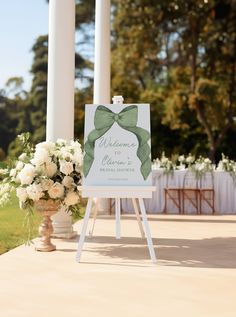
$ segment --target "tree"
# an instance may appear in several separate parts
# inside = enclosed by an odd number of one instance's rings
[[[4,96],[4,92],[2,91],[1,90],[0,99],[0,115],[1,119],[0,132],[0,144],[1,156],[0,161],[5,158],[5,153],[7,153],[9,143],[10,143],[14,134],[14,121],[11,117],[11,114],[10,107],[8,99]]]
[[[93,80],[93,64],[92,62],[93,54],[90,53],[93,52],[94,40],[94,30],[95,8],[95,0],[81,0],[76,2],[76,23],[77,37],[78,41],[76,46],[79,53],[76,53],[75,59],[76,71],[76,82],[77,86],[75,90],[75,138],[79,138],[82,142],[83,139],[84,125],[84,105],[87,103],[92,103],[92,99],[93,93],[92,94]]]
[[[24,79],[21,77],[12,77],[8,79],[5,85],[6,95],[9,96],[13,94],[14,94],[16,98],[18,94],[19,95],[21,94],[23,95],[27,93],[24,90],[23,92],[22,86],[24,82]]]
[[[197,7],[193,6],[188,10],[189,14],[188,24],[184,33],[183,39],[187,38],[187,42],[190,48],[188,53],[189,55],[191,74],[191,82],[189,98],[189,106],[196,111],[198,119],[204,130],[207,136],[209,147],[209,157],[214,160],[217,148],[222,144],[228,130],[232,127],[234,114],[236,110],[235,95],[235,78],[236,56],[236,3],[232,1],[213,2],[213,0],[210,5],[206,6],[204,10],[199,6]],[[191,37],[187,36],[191,31]]]
[[[189,0],[162,1],[144,0],[135,1],[127,0],[114,1],[115,5],[113,12],[113,87],[123,93],[142,102],[142,96],[149,96],[147,92],[154,91],[161,99],[153,100],[152,107],[157,116],[163,116],[162,122],[166,127],[165,132],[171,136],[175,137],[174,132],[180,136],[174,140],[180,143],[177,148],[189,151],[204,152],[208,149],[210,158],[214,159],[217,150],[220,151],[228,132],[233,133],[233,118],[235,114],[235,65],[236,3],[232,0],[215,1]],[[164,128],[159,121],[152,119],[153,130],[157,133]],[[169,145],[167,140],[164,146],[168,149]],[[159,141],[156,142],[155,147],[160,147]],[[168,126],[172,131],[167,131]]]
[[[48,66],[47,62],[48,54],[48,35],[39,36],[32,48],[34,54],[34,58],[33,63],[31,68],[31,72],[33,76],[32,84],[28,100],[28,106],[31,110],[30,116],[32,125],[33,133],[32,140],[36,143],[45,140],[46,136],[46,115],[47,93],[47,72]]]
[[[21,133],[18,128],[20,123],[22,119],[25,115],[25,98],[26,96],[24,91],[18,91],[14,98],[9,98],[5,95],[5,91],[2,90],[0,94],[0,115],[1,119],[0,132],[0,147],[5,154],[8,154],[12,152],[14,148],[14,141],[18,133]],[[23,125],[26,127],[26,124]],[[4,155],[1,156],[4,158]],[[24,96],[24,98],[21,97]]]

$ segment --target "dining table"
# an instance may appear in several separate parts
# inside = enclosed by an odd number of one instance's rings
[[[210,173],[207,173],[201,177],[201,188],[212,188],[214,191],[214,198],[215,214],[236,214],[236,184],[230,173],[218,170],[215,170]],[[148,213],[160,214],[164,212],[165,202],[165,188],[171,187],[172,188],[184,188],[184,184],[188,171],[187,169],[179,170],[175,170],[168,174],[165,169],[152,169],[152,185],[156,187],[156,191],[154,191],[151,199],[144,199],[146,209]],[[133,213],[132,201],[127,198],[121,200],[121,208],[124,213]],[[168,201],[168,207],[167,212],[175,214],[179,212],[173,201]],[[186,214],[192,214],[197,212],[189,202],[186,209]],[[206,203],[203,209],[205,214],[213,214],[211,209]]]

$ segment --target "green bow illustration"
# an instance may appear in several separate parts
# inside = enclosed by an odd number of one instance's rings
[[[126,130],[135,134],[138,140],[139,145],[137,151],[137,156],[142,163],[140,169],[140,170],[145,181],[146,180],[151,171],[151,161],[150,156],[151,150],[149,144],[147,143],[150,138],[150,133],[144,129],[136,126],[138,118],[138,108],[136,105],[132,105],[125,108],[119,113],[115,113],[106,107],[101,105],[96,108],[94,119],[94,123],[95,129],[89,133],[88,138],[84,146],[85,152],[83,168],[85,177],[87,176],[93,163],[94,159],[94,153],[95,141],[107,132],[112,126],[115,122],[122,128]]]

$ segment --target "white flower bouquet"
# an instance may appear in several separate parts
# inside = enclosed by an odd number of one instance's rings
[[[186,163],[189,168],[192,164],[193,164],[195,160],[195,156],[190,153],[189,153],[187,157],[186,158]]]
[[[180,163],[176,165],[176,169],[179,170],[184,170],[186,166],[185,167],[186,159],[184,155],[179,155],[177,159],[177,163]]]
[[[222,157],[218,164],[217,169],[219,171],[221,171],[228,172],[231,176],[233,180],[234,184],[236,184],[236,162],[232,160],[231,160],[226,156],[222,153]]]
[[[172,162],[171,160],[170,160],[166,157],[164,152],[162,152],[162,155],[160,161],[160,167],[165,169],[164,173],[166,174],[170,174],[173,173],[175,166]]]
[[[31,211],[35,204],[40,200],[47,200],[51,199],[73,213],[78,213],[79,193],[76,187],[81,184],[83,155],[80,143],[77,141],[72,141],[68,142],[64,140],[60,139],[55,142],[42,142],[33,147],[29,143],[29,134],[26,133],[19,136],[19,139],[24,149],[24,151],[18,158],[11,168],[4,169],[0,172],[3,180],[0,189],[0,201],[5,202],[9,195],[9,191],[14,187],[16,190],[16,194],[19,200],[20,208]]]
[[[195,174],[196,178],[199,178],[203,177],[204,174],[208,172],[212,173],[214,169],[214,167],[210,159],[209,158],[205,158],[201,156],[199,156],[199,157],[195,162],[194,164],[189,167]]]

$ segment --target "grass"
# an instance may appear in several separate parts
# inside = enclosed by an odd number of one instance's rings
[[[11,201],[3,207],[0,207],[0,255],[22,244],[23,244],[27,241],[28,231],[24,225],[25,217],[25,211],[20,209],[19,207],[17,198],[13,195]],[[41,221],[40,215],[36,214],[33,217],[32,231],[31,236],[35,238],[38,234],[38,228]],[[84,212],[84,203],[82,202],[81,211],[82,216]],[[72,221],[74,222],[76,221],[81,218],[76,218]]]
[[[19,207],[17,199],[14,195],[10,202],[6,205],[0,208],[0,255],[22,244],[27,240],[28,232],[27,228],[24,224],[25,220],[25,211],[21,210]],[[32,233],[32,237],[37,236],[38,227],[41,219],[39,215],[35,214],[33,217]]]
[[[24,225],[26,212],[20,209],[19,206],[18,201],[15,195],[12,195],[11,201],[6,205],[0,208],[0,255],[24,243],[27,241],[28,233],[27,227]],[[40,216],[35,214],[32,218],[33,222],[32,227],[32,237],[35,237],[37,235],[38,227],[40,220]],[[4,162],[0,162],[0,168],[5,168],[6,166]]]

